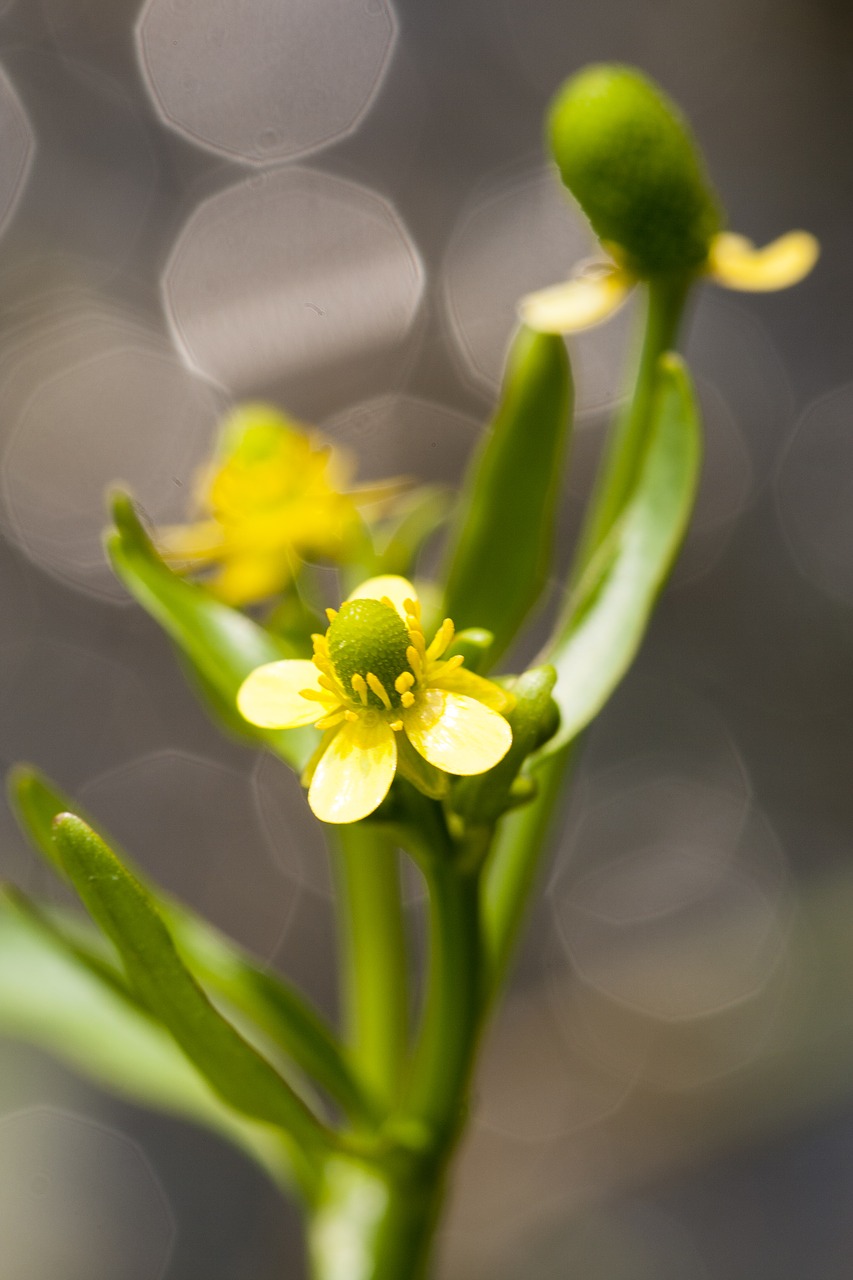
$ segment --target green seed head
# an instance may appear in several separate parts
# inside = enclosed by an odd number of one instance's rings
[[[702,158],[688,125],[674,104],[650,81],[631,68],[603,64],[589,67],[567,81],[554,99],[548,120],[551,147],[563,180],[582,207],[599,239],[619,245],[627,254],[629,265],[638,276],[690,273],[700,268],[706,259],[712,237],[720,230],[721,218],[716,198],[705,173]]]
[[[400,674],[411,670],[405,653],[410,643],[405,625],[395,609],[377,600],[361,599],[343,604],[326,634],[329,655],[336,673],[347,693],[352,694],[352,676],[358,674],[365,678],[369,671],[383,684],[393,706],[400,705],[400,697],[395,688],[395,681]],[[368,705],[379,708],[384,704],[372,690],[368,694]]]

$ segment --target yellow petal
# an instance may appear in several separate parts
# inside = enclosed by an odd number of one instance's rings
[[[505,712],[511,709],[515,701],[514,695],[506,691],[496,684],[462,667],[430,681],[432,686],[475,699],[496,712]]]
[[[708,260],[708,274],[718,283],[732,289],[747,291],[771,291],[786,288],[799,282],[811,271],[819,255],[819,244],[815,237],[804,231],[793,231],[759,249],[745,237],[731,233],[720,233],[712,242]]]
[[[260,666],[250,673],[241,686],[237,696],[237,706],[244,719],[262,728],[293,728],[314,723],[327,712],[322,703],[302,698],[301,689],[319,689],[318,681],[319,671],[311,660],[283,660]]]
[[[501,760],[511,745],[512,737],[510,726],[503,717],[473,698],[433,687],[419,696],[413,706],[402,713],[405,731],[412,744],[428,762],[449,773],[459,775],[478,774],[491,768]]]
[[[405,622],[406,615],[404,604],[406,599],[417,600],[417,594],[412,584],[406,579],[397,575],[382,575],[370,579],[361,584],[348,597],[349,601],[360,599],[373,599],[380,600],[384,597],[388,597]]]
[[[281,592],[290,580],[291,575],[288,558],[282,555],[268,555],[248,552],[242,555],[229,556],[209,581],[210,590],[220,599],[233,606],[238,607],[267,599]]]
[[[519,317],[526,325],[539,332],[557,334],[576,332],[596,326],[616,312],[626,299],[635,281],[630,274],[617,266],[607,266],[593,273],[578,275],[566,282],[529,294],[519,302]]]
[[[168,560],[197,560],[203,562],[209,562],[220,558],[224,551],[223,531],[219,523],[213,520],[205,520],[193,524],[168,526],[157,531],[157,545],[161,555]]]
[[[366,817],[376,809],[388,793],[396,770],[397,752],[395,734],[380,716],[368,715],[353,721],[345,721],[315,766],[308,795],[309,805],[317,817],[328,823],[351,823]]]

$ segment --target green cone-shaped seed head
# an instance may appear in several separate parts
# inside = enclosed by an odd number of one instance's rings
[[[641,277],[692,272],[700,268],[707,257],[711,239],[720,230],[721,218],[716,198],[705,173],[702,158],[688,126],[678,109],[655,85],[632,68],[603,64],[590,66],[567,81],[556,96],[549,115],[550,143],[563,180],[584,210],[600,240],[618,245],[626,253],[629,266]]]
[[[329,656],[336,673],[348,694],[352,696],[352,676],[358,674],[364,678],[371,672],[382,683],[393,706],[399,705],[400,697],[394,686],[397,676],[410,670],[406,654],[410,642],[405,625],[395,609],[375,599],[359,599],[343,604],[326,634]],[[384,704],[374,692],[368,693],[368,705],[379,708]]]

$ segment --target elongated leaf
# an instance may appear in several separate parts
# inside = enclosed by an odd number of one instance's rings
[[[10,800],[22,829],[58,874],[67,879],[53,839],[53,822],[61,812],[76,811],[117,854],[127,870],[140,881],[154,900],[186,965],[206,987],[242,1013],[316,1084],[327,1091],[353,1118],[367,1117],[370,1111],[368,1100],[355,1078],[331,1029],[296,991],[252,960],[243,950],[191,910],[149,883],[119,845],[70,799],[32,767],[21,765],[12,770],[9,780]]]
[[[554,694],[561,711],[560,729],[542,750],[550,755],[572,740],[599,712],[627,670],[640,645],[653,606],[681,542],[694,501],[701,458],[700,423],[690,381],[682,360],[670,353],[660,360],[648,450],[633,494],[607,542],[600,549],[572,599],[554,641],[543,650],[539,660],[552,663],[559,674]]]
[[[538,598],[547,579],[572,406],[572,381],[565,347],[562,338],[521,329],[510,351],[501,400],[489,434],[470,468],[460,506],[461,515],[449,544],[444,610],[458,628],[483,627],[495,633],[491,661],[506,649]]]
[[[247,675],[257,666],[291,656],[288,647],[241,612],[219,602],[204,589],[175,575],[158,555],[126,494],[117,495],[112,508],[116,529],[107,537],[107,549],[115,572],[134,597],[163,628],[198,674],[198,687],[213,690],[228,708],[235,708],[238,689]],[[317,735],[312,729],[266,730],[257,728],[253,733],[294,769],[301,771],[317,743]],[[214,713],[222,712],[219,700],[213,702]]]
[[[212,1005],[179,957],[169,933],[145,890],[125,869],[105,843],[77,816],[65,813],[54,822],[54,836],[64,868],[88,911],[119,951],[130,982],[153,1015],[161,1021],[199,1072],[227,1104],[255,1120],[279,1126],[293,1138],[305,1157],[300,1172],[304,1179],[313,1154],[325,1145],[325,1131],[288,1084]]]
[[[37,920],[24,916],[0,898],[0,1032],[39,1047],[129,1100],[188,1118],[227,1137],[264,1165],[280,1185],[288,1184],[286,1153],[276,1134],[266,1126],[256,1125],[222,1103],[186,1058],[163,1027],[142,1011],[138,1003],[127,1000],[113,984],[105,983],[71,954],[57,936],[44,931]]]

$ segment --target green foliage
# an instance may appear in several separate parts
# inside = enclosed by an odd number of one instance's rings
[[[303,1071],[310,1081],[323,1089],[354,1118],[369,1115],[369,1105],[329,1027],[296,991],[245,954],[237,945],[187,907],[145,882],[135,865],[105,832],[97,832],[118,854],[123,865],[151,894],[185,964],[205,988],[240,1014],[248,1035],[254,1029],[256,1039],[272,1046]],[[23,830],[56,873],[67,879],[53,836],[53,822],[59,814],[80,808],[34,769],[19,765],[9,777],[10,801]],[[79,940],[70,936],[67,920],[56,925],[67,945],[76,946]],[[85,937],[86,949],[91,953],[91,935]],[[98,826],[83,815],[96,832]]]
[[[259,665],[292,656],[287,646],[241,612],[215,600],[206,590],[175,575],[158,555],[126,495],[120,493],[113,502],[114,531],[107,536],[107,550],[117,576],[171,638],[198,678],[198,687],[207,694],[211,710],[232,729],[237,691],[247,675]],[[254,739],[262,741],[295,770],[301,771],[316,744],[317,734],[311,729],[281,731],[254,728]],[[244,733],[250,728],[241,722]]]
[[[628,257],[630,267],[640,276],[694,273],[706,261],[712,237],[720,230],[721,220],[717,201],[708,181],[700,153],[687,124],[677,107],[650,80],[631,68],[605,64],[588,67],[564,83],[551,108],[549,120],[550,143],[563,180],[579,202],[600,240],[617,244]]]
[[[142,1002],[164,1026],[221,1100],[250,1119],[277,1126],[294,1139],[300,1154],[314,1151],[324,1143],[324,1128],[272,1065],[217,1011],[180,958],[171,937],[149,894],[90,827],[73,814],[62,814],[54,821],[54,839],[67,874],[88,912],[118,950],[131,985]],[[307,1166],[301,1158],[297,1161],[303,1181]]]
[[[701,457],[701,428],[690,381],[683,362],[671,353],[660,359],[651,408],[649,435],[645,456],[631,497],[570,598],[554,639],[541,655],[557,669],[558,679],[554,695],[561,712],[560,728],[542,750],[553,753],[577,736],[601,709],[629,667],[642,640],[652,608],[683,537],[695,496]]]
[[[490,431],[470,467],[448,553],[444,610],[458,628],[487,628],[495,637],[488,661],[494,662],[512,641],[547,581],[573,400],[570,367],[562,338],[521,329],[510,350],[501,399]]]

